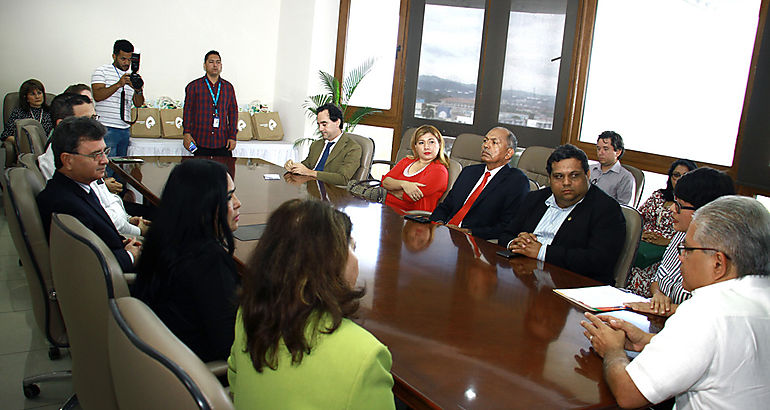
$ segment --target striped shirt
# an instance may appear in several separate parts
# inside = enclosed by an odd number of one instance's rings
[[[566,208],[562,208],[557,205],[553,193],[545,202],[548,208],[539,222],[533,233],[542,245],[537,256],[537,260],[545,261],[547,246],[551,244],[556,234],[565,220],[566,220],[571,212],[584,198],[572,205]]]
[[[670,297],[673,303],[680,304],[691,297],[691,293],[683,289],[682,282],[682,278],[680,268],[681,264],[678,252],[677,247],[685,238],[686,232],[677,232],[672,238],[664,253],[661,263],[655,275],[655,278],[662,293]]]
[[[95,110],[97,115],[99,115],[99,120],[104,126],[122,129],[128,128],[130,125],[122,120],[125,119],[130,119],[134,90],[129,84],[122,87],[125,91],[125,96],[124,115],[121,116],[120,110],[121,90],[117,90],[105,100],[95,102]],[[119,81],[126,72],[118,69],[112,63],[99,66],[92,75],[90,84],[103,84],[107,87],[111,86]]]

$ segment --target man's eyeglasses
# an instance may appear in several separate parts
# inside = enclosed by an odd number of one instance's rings
[[[93,160],[97,160],[101,157],[104,156],[106,159],[111,151],[111,147],[107,147],[101,151],[96,152],[89,154],[83,154],[76,152],[69,152],[69,154],[71,154],[90,158]]]
[[[90,118],[95,120],[99,120],[100,116],[97,114],[92,114]]]
[[[684,251],[693,251],[697,250],[706,251],[711,251],[720,252],[724,254],[727,259],[732,259],[727,254],[720,250],[719,249],[702,247],[689,247],[684,244],[685,243],[680,243],[677,247],[678,254],[681,256],[686,252]]]
[[[679,203],[679,201],[675,200],[673,201],[676,213],[681,213],[682,210],[693,210],[693,211],[697,210],[697,208],[692,206],[684,206]]]

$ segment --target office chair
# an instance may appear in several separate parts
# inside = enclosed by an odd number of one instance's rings
[[[633,176],[635,180],[635,188],[633,200],[629,205],[635,207],[633,208],[638,208],[640,202],[644,187],[645,183],[645,176],[643,172],[639,169],[635,167],[625,164],[621,164],[624,168],[628,170]]]
[[[42,185],[31,170],[23,168],[9,168],[1,179],[4,191],[3,200],[10,232],[23,267],[28,285],[35,321],[49,344],[49,357],[52,361],[61,357],[60,349],[69,347],[67,334],[59,306],[51,275],[48,243],[39,214],[35,197],[42,189]],[[71,377],[71,371],[58,371],[33,376],[25,377],[22,383],[23,392],[29,399],[40,394],[39,382],[66,379]]]
[[[451,151],[450,158],[456,160],[464,167],[471,165],[484,163],[481,159],[481,153],[484,136],[470,133],[463,133],[458,135],[454,143]]]
[[[554,150],[553,148],[538,146],[530,146],[523,151],[519,160],[517,166],[529,179],[537,183],[539,187],[549,186],[550,185],[548,172],[546,170],[546,164],[548,158]]]
[[[346,135],[361,146],[362,149],[361,162],[359,167],[350,179],[352,180],[364,180],[369,178],[374,154],[374,141],[370,138],[365,137],[355,134],[347,133]]]
[[[625,287],[629,271],[636,255],[641,237],[642,225],[642,219],[640,213],[634,208],[625,205],[621,205],[621,209],[626,223],[626,233],[624,243],[623,250],[616,263],[615,270],[615,287],[621,288]]]
[[[21,119],[16,121],[16,144],[19,154],[28,153],[33,153],[37,155],[42,155],[44,152],[44,147],[47,140],[47,136],[40,122],[34,119]]]
[[[129,296],[109,300],[110,314],[108,326],[108,339],[109,361],[115,392],[120,410],[146,409],[234,409],[233,405],[223,387],[200,359],[169,330],[146,304]]]
[[[19,156],[19,161],[23,167],[30,170],[40,182],[41,186],[45,186],[46,182],[47,182],[43,176],[38,165],[37,160],[38,155],[30,153],[24,153]]]

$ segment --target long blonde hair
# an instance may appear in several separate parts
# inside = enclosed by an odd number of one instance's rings
[[[430,133],[437,137],[439,144],[439,151],[434,161],[437,161],[448,169],[449,167],[449,162],[445,152],[445,145],[443,137],[440,131],[435,127],[431,125],[423,125],[416,130],[411,140],[410,145],[412,150],[412,154],[407,155],[408,158],[413,159],[418,159],[415,147],[419,138],[424,135]]]

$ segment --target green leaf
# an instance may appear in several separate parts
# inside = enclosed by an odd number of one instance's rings
[[[361,120],[366,116],[381,112],[382,111],[369,107],[359,107],[351,116],[348,120],[346,124],[345,132],[352,132]]]
[[[322,84],[329,94],[331,94],[331,102],[338,105],[340,104],[340,85],[339,80],[332,75],[321,70],[319,70],[319,77],[321,78]]]
[[[348,73],[344,78],[342,87],[344,98],[344,102],[346,105],[357,87],[363,79],[371,70],[376,60],[375,58],[368,58]]]

